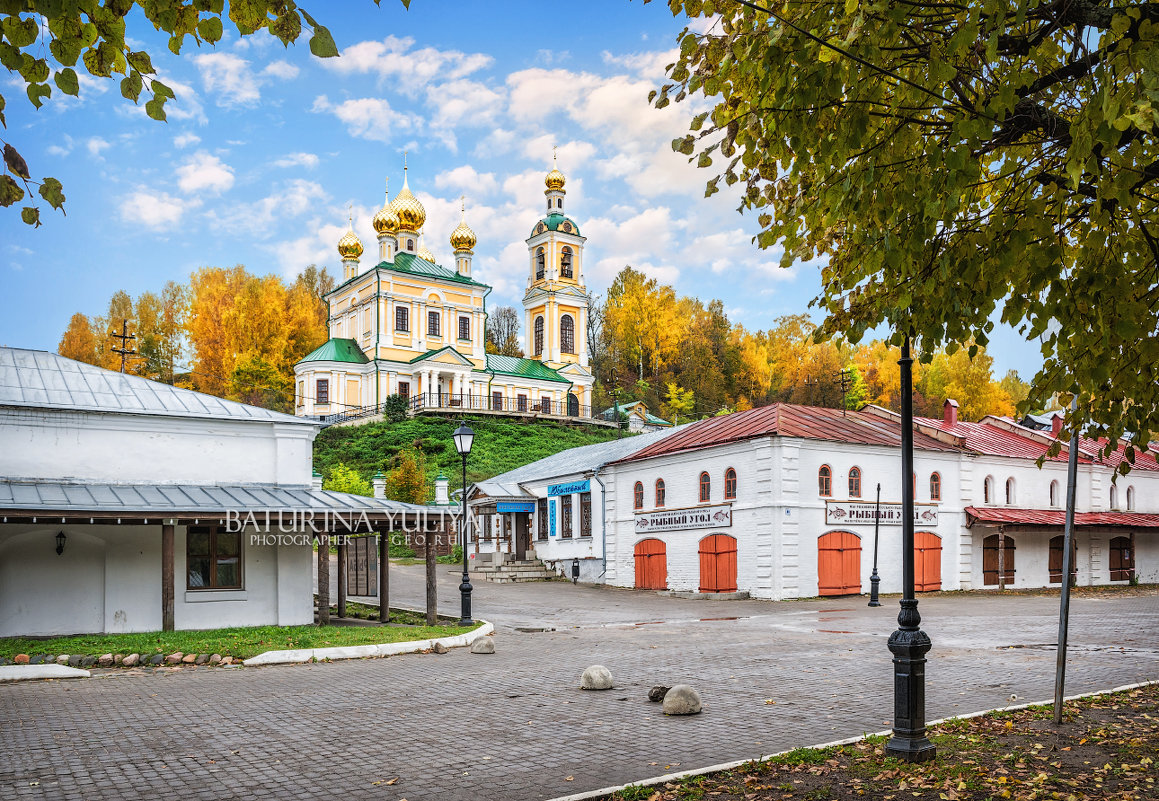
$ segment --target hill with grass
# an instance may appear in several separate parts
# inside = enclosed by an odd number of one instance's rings
[[[385,421],[357,426],[332,426],[321,431],[314,443],[314,467],[326,478],[340,462],[369,480],[377,471],[388,472],[393,459],[400,449],[413,445],[424,455],[430,481],[441,471],[449,478],[452,490],[461,487],[461,461],[452,441],[452,434],[460,420],[423,416],[396,422]],[[468,463],[468,483],[478,482],[567,449],[615,439],[616,430],[594,426],[572,427],[549,421],[530,422],[490,417],[468,417],[467,422],[476,434]]]

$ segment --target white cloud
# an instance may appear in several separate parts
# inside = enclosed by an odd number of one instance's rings
[[[802,264],[796,264],[785,270],[778,265],[784,250],[778,246],[762,251],[752,240],[752,236],[739,228],[717,231],[696,237],[692,242],[691,250],[705,255],[709,260],[709,265],[715,274],[735,273],[738,269],[748,274],[759,273],[772,280],[791,281],[795,279]]]
[[[408,132],[418,129],[421,125],[421,120],[412,114],[394,111],[386,99],[378,98],[359,98],[347,100],[337,105],[331,104],[326,95],[320,95],[314,102],[312,111],[322,113],[331,113],[347,126],[348,131],[352,136],[377,141],[390,142],[394,132]]]
[[[180,149],[200,143],[200,137],[192,133],[187,132],[179,135],[174,138],[174,146]]]
[[[315,168],[319,163],[319,157],[315,154],[303,152],[299,152],[289,154],[273,162],[276,167],[288,168],[298,166],[303,166],[309,169]]]
[[[676,48],[670,50],[616,55],[604,50],[601,55],[604,63],[625,68],[640,77],[661,81],[666,77],[665,67],[669,64],[675,63],[680,53]]]
[[[61,142],[52,144],[46,148],[46,152],[51,155],[63,157],[69,155],[75,145],[74,139],[69,134],[63,134],[61,138]]]
[[[102,151],[112,146],[109,142],[100,137],[91,137],[86,142],[86,148],[90,155],[95,158],[99,158]]]
[[[268,64],[262,71],[261,75],[278,78],[284,80],[291,80],[295,78],[300,74],[300,68],[284,60],[276,60]]]
[[[123,198],[119,206],[120,216],[125,222],[143,225],[150,228],[158,229],[175,226],[179,222],[186,211],[200,204],[195,200],[186,200],[172,196],[164,192],[154,192],[144,188],[140,188]]]
[[[471,165],[462,165],[453,169],[439,173],[435,176],[434,183],[437,188],[444,189],[449,188],[477,198],[493,193],[499,188],[493,173],[478,173]]]
[[[261,79],[252,72],[249,61],[231,53],[215,52],[196,56],[193,60],[200,71],[207,92],[217,94],[216,104],[222,107],[255,105],[260,99]]]
[[[213,194],[219,194],[231,188],[234,182],[233,169],[216,157],[204,151],[199,151],[176,170],[179,188],[184,192],[191,193],[204,191]]]
[[[213,222],[215,229],[264,238],[284,237],[288,229],[287,222],[299,218],[315,209],[329,197],[321,185],[315,182],[302,179],[294,179],[285,182],[267,196],[252,203],[239,204],[222,210],[214,210],[207,213],[207,218]],[[293,231],[301,230],[293,223]]]
[[[336,71],[346,73],[375,73],[382,79],[391,78],[393,84],[405,93],[413,94],[435,80],[452,81],[465,77],[491,65],[493,57],[480,53],[468,54],[454,50],[441,51],[431,46],[412,51],[415,40],[409,37],[402,38],[391,35],[380,41],[365,41],[346,47],[339,58],[322,60],[322,65]]]

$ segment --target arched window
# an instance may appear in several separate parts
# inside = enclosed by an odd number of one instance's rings
[[[1118,509],[1118,501],[1117,488],[1115,485],[1111,485],[1109,492],[1109,497],[1110,509]]]
[[[993,503],[994,488],[993,485],[994,480],[992,476],[987,476],[983,485],[984,497],[983,499],[985,504],[989,504]]]
[[[657,508],[664,507],[665,505],[665,482],[661,479],[657,479],[655,486],[655,504]]]
[[[543,247],[539,247],[536,252],[536,279],[539,280],[543,279],[545,275],[545,252]]]
[[[940,473],[935,472],[930,475],[930,501],[936,501],[941,499],[941,482]]]
[[[699,479],[699,502],[707,502],[710,500],[711,490],[711,480],[708,472],[701,472]]]
[[[1006,505],[1013,505],[1015,502],[1015,482],[1013,477],[1007,479],[1005,490]]]
[[[634,486],[634,509],[638,510],[643,508],[644,500],[644,490],[642,482],[637,481]]]
[[[566,278],[573,278],[573,252],[569,246],[562,247],[560,263],[561,269],[561,277]]]
[[[736,471],[732,468],[728,468],[725,473],[724,496],[726,500],[735,500],[737,491],[737,476]]]
[[[1057,507],[1059,504],[1059,483],[1056,479],[1050,482],[1049,493],[1049,502],[1051,507]]]
[[[848,490],[850,498],[861,498],[861,470],[857,467],[852,467],[849,472],[848,477]]]
[[[1135,490],[1133,486],[1129,486],[1126,491],[1126,503],[1128,511],[1133,511],[1135,508]]]
[[[571,315],[566,314],[561,317],[560,326],[560,344],[562,352],[571,354],[575,354],[575,338],[574,321]]]
[[[832,493],[831,480],[831,468],[827,465],[823,465],[819,470],[818,476],[819,488],[819,495],[823,497],[830,497]]]
[[[541,315],[534,320],[534,343],[533,352],[535,356],[539,356],[543,353],[544,335],[544,318]]]

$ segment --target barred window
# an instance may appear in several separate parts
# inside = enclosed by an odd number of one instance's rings
[[[440,316],[438,312],[432,311],[428,311],[428,336],[440,336]]]
[[[592,537],[592,505],[590,492],[585,492],[580,494],[580,508],[581,524],[580,537]]]
[[[541,498],[537,500],[537,540],[548,540],[548,508],[549,500],[545,498]]]
[[[409,308],[402,306],[396,306],[395,311],[395,330],[402,332],[409,332]]]
[[[468,317],[460,315],[458,323],[458,339],[463,340],[470,340],[470,322]]]
[[[572,538],[572,495],[564,495],[560,497],[561,511],[561,538]]]
[[[542,355],[544,342],[544,318],[541,316],[535,319],[534,326],[534,356]]]
[[[574,320],[571,315],[563,315],[560,324],[560,339],[562,352],[571,354],[575,354],[575,331]]]
[[[318,379],[316,383],[316,395],[315,399],[318,404],[329,404],[329,384],[328,379]]]

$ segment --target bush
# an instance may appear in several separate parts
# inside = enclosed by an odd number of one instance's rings
[[[396,423],[401,422],[407,419],[409,412],[409,406],[407,398],[396,394],[387,398],[383,405],[383,413],[384,419],[388,422]]]
[[[444,564],[461,564],[463,557],[463,550],[461,545],[457,544],[453,546],[451,554],[438,557],[437,561]]]
[[[389,545],[389,558],[417,558],[417,552],[411,548],[404,542],[396,543],[391,541]]]

